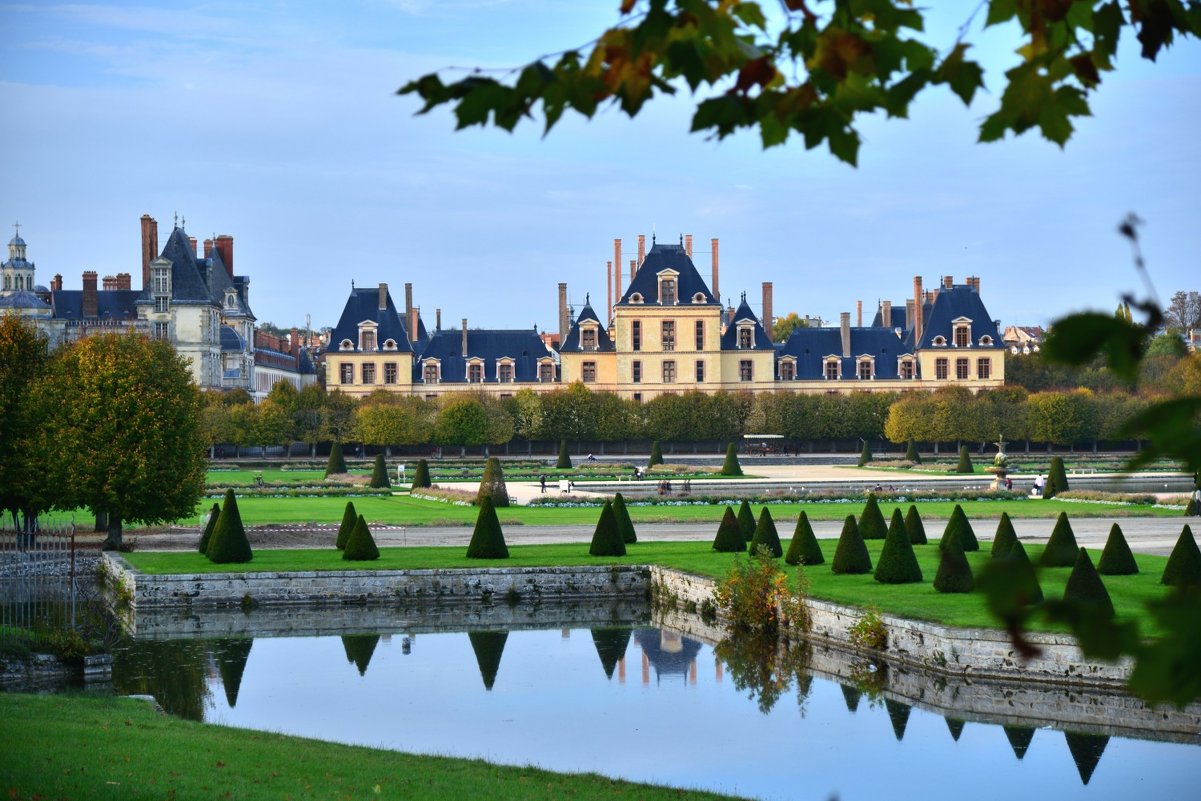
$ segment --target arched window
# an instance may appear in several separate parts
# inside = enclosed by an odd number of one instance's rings
[[[343,339],[338,347],[342,351],[350,351],[354,349],[354,346],[352,341],[348,339]]]

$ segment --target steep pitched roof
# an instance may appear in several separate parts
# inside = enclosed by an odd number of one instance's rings
[[[836,327],[794,329],[789,338],[777,352],[777,359],[790,356],[796,360],[796,375],[798,380],[815,380],[824,377],[825,357],[833,355],[839,357],[842,377],[850,379],[856,375],[856,365],[859,357],[869,355],[875,358],[875,378],[880,379],[896,379],[898,375],[897,358],[913,352],[892,330],[881,327],[850,327],[850,357],[842,357],[841,329]]]
[[[718,301],[714,297],[682,245],[668,245],[655,243],[639,267],[622,297],[616,305],[621,306],[631,305],[629,298],[636,293],[642,296],[642,305],[659,304],[659,273],[664,270],[673,270],[678,273],[677,286],[678,305],[692,304],[694,296],[699,293],[704,296],[703,304],[717,305]]]
[[[907,330],[906,319],[906,309],[904,303],[899,304],[893,303],[890,310],[891,324],[886,327],[893,328],[899,328],[903,331]],[[877,308],[876,313],[871,323],[871,327],[885,327],[883,320],[883,307],[882,305]]]
[[[968,285],[957,285],[950,288],[943,288],[939,290],[932,305],[926,306],[919,348],[931,348],[934,337],[942,336],[949,342],[953,341],[953,319],[966,318],[972,320],[970,336],[973,348],[983,347],[979,343],[982,336],[991,337],[995,349],[1003,346],[995,323],[990,317],[978,293]]]
[[[172,303],[189,305],[212,304],[224,308],[228,312],[254,317],[245,297],[246,281],[241,278],[231,278],[218,249],[214,248],[208,257],[198,257],[184,229],[175,227],[159,255],[171,262]],[[149,287],[143,289],[138,301],[144,305],[153,302]],[[226,305],[227,290],[233,290],[235,301],[232,307]]]
[[[539,361],[552,356],[535,329],[510,330],[500,329],[468,329],[466,358],[462,352],[462,329],[442,329],[434,332],[420,356],[414,363],[413,381],[418,384],[422,379],[421,362],[436,359],[441,364],[441,383],[467,383],[467,361],[478,359],[483,360],[483,380],[495,384],[498,375],[497,366],[501,358],[513,359],[514,382],[538,382]]]
[[[98,319],[137,319],[136,304],[141,293],[137,290],[97,290]],[[83,319],[83,290],[57,290],[51,292],[51,305],[53,309],[53,317],[57,319]]]
[[[19,290],[4,296],[0,296],[0,308],[11,309],[46,309],[51,307],[30,290]]]
[[[774,350],[770,337],[759,320],[750,308],[744,292],[740,304],[735,313],[732,323],[728,325],[721,338],[721,350]],[[744,323],[749,320],[754,322],[754,343],[751,349],[738,347],[738,327],[740,322]]]
[[[359,345],[359,324],[368,321],[376,323],[377,346],[381,348],[388,339],[395,340],[397,347],[396,352],[413,352],[413,347],[391,296],[390,291],[386,293],[384,310],[379,308],[379,288],[355,288],[351,290],[338,323],[330,334],[329,349],[331,353],[341,350],[341,342],[348,340],[352,343],[352,350],[357,352]]]
[[[586,298],[585,305],[573,324],[566,338],[560,346],[558,351],[565,352],[582,351],[580,326],[583,322],[595,322],[597,326],[597,347],[595,352],[614,352],[615,347],[603,323],[590,305],[590,300]]]

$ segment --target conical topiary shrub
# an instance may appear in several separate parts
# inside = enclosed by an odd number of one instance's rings
[[[862,467],[871,462],[873,457],[868,441],[864,440],[860,455],[858,461],[858,466]]]
[[[347,468],[343,456],[341,443],[336,441],[331,446],[330,452],[325,473],[326,477],[336,474],[343,474],[347,473]]]
[[[419,460],[414,473],[414,477],[411,485],[411,489],[429,488],[432,484],[427,460],[423,458]]]
[[[381,453],[376,456],[373,468],[373,471],[369,486],[372,488],[390,488],[391,486],[385,462],[384,455]]]
[[[1184,515],[1187,517],[1197,516],[1199,513],[1196,500],[1190,497],[1190,498],[1185,508]]]
[[[619,492],[615,494],[613,502],[613,507],[623,539],[626,544],[632,544],[637,542],[637,535],[622,494]]]
[[[947,541],[953,537],[959,540],[961,549],[967,552],[979,550],[979,544],[969,520],[959,504],[956,504],[945,529],[944,534],[939,544],[940,549],[945,549]]]
[[[965,445],[960,445],[958,461],[956,468],[956,473],[974,473],[974,468],[970,456],[968,447]]]
[[[785,563],[792,565],[815,565],[824,563],[824,557],[809,520],[805,511],[801,510],[788,551],[785,557]]]
[[[905,455],[905,460],[915,463],[921,463],[921,458],[914,440],[910,439],[907,444]]]
[[[651,468],[664,463],[663,460],[660,441],[656,439],[653,441],[649,458],[648,457],[647,467]]]
[[[871,560],[864,541],[858,530],[858,526],[854,515],[847,515],[844,524],[832,563],[832,572],[839,574],[865,574],[871,572],[872,568]]]
[[[749,504],[747,500],[743,499],[740,505],[738,513],[738,521],[746,542],[749,543],[753,536],[755,528],[757,523]]]
[[[479,512],[467,552],[467,558],[478,559],[504,559],[509,558],[509,553],[503,536],[503,532],[495,511],[495,507],[491,496],[485,496],[480,504]]]
[[[1035,569],[1021,541],[1015,538],[1008,552],[997,559],[1003,559],[1015,565],[1013,572],[1019,604],[1027,606],[1043,603],[1044,595],[1038,580]]]
[[[918,545],[924,545],[928,543],[927,537],[924,529],[924,525],[916,506],[911,504],[905,518],[905,523],[911,544]]]
[[[212,534],[214,530],[222,508],[215,502],[212,507],[205,527],[199,542],[198,547],[199,552],[206,555],[210,543]]]
[[[1114,608],[1108,592],[1085,548],[1079,548],[1077,559],[1064,590],[1063,601],[1074,603],[1110,618],[1114,616]]]
[[[750,553],[755,554],[761,549],[766,549],[772,557],[778,558],[784,555],[781,542],[769,509],[765,506],[761,511],[749,548]]]
[[[1078,546],[1068,518],[1065,512],[1061,512],[1058,517],[1052,533],[1040,558],[1040,565],[1047,567],[1071,567],[1075,565],[1077,556]]]
[[[210,540],[207,555],[213,563],[246,563],[252,560],[253,554],[244,529],[233,490],[226,489],[223,506]]]
[[[1170,556],[1160,582],[1165,585],[1181,587],[1194,587],[1201,586],[1201,553],[1190,528],[1186,523]]]
[[[626,556],[626,549],[613,510],[611,501],[606,500],[600,515],[589,550],[591,556]]]
[[[743,534],[737,518],[731,507],[727,505],[713,543],[714,550],[721,552],[744,552],[747,548],[747,540]]]
[[[869,493],[865,506],[857,522],[859,533],[864,540],[875,539],[885,539],[887,535],[887,524],[880,509],[874,493]]]
[[[468,635],[486,691],[490,691],[494,685],[508,635],[508,631],[471,631]]]
[[[344,509],[344,514],[338,532],[335,545],[337,549],[343,550],[354,526],[357,521],[358,515],[352,501],[348,501]]]
[[[1069,485],[1064,464],[1061,457],[1055,456],[1051,460],[1048,476],[1043,495],[1043,499],[1054,497],[1055,495],[1069,490]]]
[[[572,468],[572,461],[569,453],[568,444],[566,439],[561,439],[557,462],[556,463],[556,469],[568,469]]]
[[[371,561],[379,558],[379,551],[363,515],[359,515],[346,543],[342,558],[347,561]]]
[[[974,588],[974,578],[959,537],[955,536],[945,537],[940,546],[940,563],[933,583],[935,590],[941,593],[971,593]]]
[[[719,475],[728,476],[742,476],[743,472],[739,463],[735,443],[731,442],[728,445],[724,461]]]
[[[995,537],[992,544],[990,554],[992,558],[998,558],[1006,555],[1017,538],[1016,533],[1007,512],[1002,512]]]
[[[476,504],[482,504],[484,497],[491,497],[494,507],[509,507],[509,497],[500,461],[497,457],[488,457],[476,498]]]
[[[1115,522],[1111,527],[1107,540],[1097,565],[1098,574],[1106,575],[1130,575],[1139,573],[1137,564],[1121,529]]]
[[[889,584],[913,583],[922,581],[923,577],[907,533],[901,511],[897,508],[893,513],[884,545],[878,560],[874,576],[876,581]]]

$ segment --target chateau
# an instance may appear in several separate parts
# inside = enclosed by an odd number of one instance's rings
[[[784,343],[773,343],[763,323],[772,321],[772,284],[764,282],[760,320],[743,294],[737,307],[720,302],[718,240],[711,240],[711,284],[707,284],[692,260],[692,236],[670,245],[653,242],[649,251],[639,236],[638,257],[630,262],[629,284],[623,288],[621,240],[614,240],[614,258],[607,267],[607,301],[601,317],[589,298],[573,320],[567,304],[567,284],[559,284],[559,333],[541,335],[537,330],[472,329],[464,318],[459,329],[442,329],[440,308],[431,333],[413,303],[412,284],[406,284],[403,317],[385,284],[367,289],[353,287],[325,353],[326,386],[358,397],[381,390],[435,399],[457,391],[481,391],[506,397],[523,388],[546,392],[575,382],[642,402],[661,394],[692,390],[808,393],[926,390],[953,384],[975,390],[1003,385],[1005,347],[980,297],[980,279],[972,277],[957,285],[949,275],[928,291],[916,276],[912,295],[899,302],[881,300],[870,323],[851,325],[851,312],[842,312],[839,327],[796,328]]]

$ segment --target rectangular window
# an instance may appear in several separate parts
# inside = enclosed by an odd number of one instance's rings
[[[858,378],[861,380],[872,380],[872,362],[868,360],[859,361],[858,368]]]
[[[754,330],[749,326],[741,326],[738,331],[738,347],[741,349],[748,349],[753,347],[753,340]]]
[[[596,363],[591,361],[582,363],[582,380],[586,383],[595,383],[597,374]]]
[[[824,375],[827,380],[837,380],[840,376],[840,366],[838,361],[834,360],[830,360],[825,363]]]
[[[159,268],[154,271],[154,292],[164,294],[169,292],[169,285],[167,271],[165,268]]]
[[[438,398],[438,394],[427,394],[424,396],[425,400],[430,401],[436,400]]]
[[[467,377],[469,383],[482,383],[483,379],[483,365],[477,362],[468,364],[468,373]]]
[[[964,358],[956,359],[956,378],[959,380],[966,380],[970,377],[969,370],[969,359]]]
[[[426,383],[438,383],[439,379],[439,366],[435,363],[428,363],[423,366],[423,381]]]
[[[340,384],[346,385],[353,384],[354,376],[354,368],[353,364],[347,363],[340,363],[339,368],[340,369],[339,378]]]
[[[945,358],[938,358],[935,363],[935,378],[938,380],[944,380],[948,378],[949,360]]]
[[[642,393],[634,393],[633,400],[637,403],[642,403]]]
[[[795,380],[795,363],[790,361],[780,363],[780,380]]]
[[[374,363],[365,363],[361,365],[362,383],[365,384],[375,384],[376,366]]]
[[[695,326],[695,346],[697,351],[701,351],[705,350],[704,335],[704,331],[705,325],[703,321],[696,321]]]
[[[554,365],[550,362],[544,362],[539,365],[539,378],[541,382],[548,383],[554,382]]]
[[[511,383],[514,379],[514,369],[512,364],[505,362],[503,362],[498,365],[498,381],[502,383]]]
[[[169,297],[165,296],[157,296],[155,299],[155,313],[167,313],[169,310]]]
[[[702,359],[695,362],[695,367],[696,381],[699,383],[704,382],[705,378],[705,363]]]
[[[631,334],[632,338],[632,351],[638,351],[641,349],[642,333],[640,321],[636,320],[632,322]]]
[[[665,351],[674,351],[675,347],[675,328],[674,321],[663,321],[661,324],[661,337],[662,349]]]
[[[744,360],[740,360],[739,367],[739,373],[740,381],[749,381],[753,380],[753,362],[748,359]]]
[[[970,330],[968,326],[965,325],[956,326],[954,333],[954,343],[956,347],[969,347],[969,334]]]
[[[597,350],[597,333],[596,329],[589,327],[582,330],[582,349],[586,351],[593,351]]]
[[[169,323],[165,322],[156,322],[154,325],[154,338],[158,340],[169,340]]]
[[[912,380],[914,377],[914,363],[910,360],[901,361],[899,372],[899,378],[906,380]]]
[[[665,361],[662,365],[662,379],[663,383],[674,383],[676,380],[676,363],[673,361]]]
[[[360,332],[360,350],[365,351],[372,351],[376,350],[376,335],[374,330],[365,330]]]
[[[677,302],[676,280],[669,278],[664,278],[660,284],[660,303],[663,305],[675,305]]]
[[[977,378],[986,380],[991,378],[991,360],[987,358],[982,358],[977,360]]]
[[[631,365],[632,375],[632,383],[640,383],[642,378],[642,363],[639,361],[633,361]]]
[[[391,362],[384,363],[384,384],[396,384],[398,377],[398,367],[397,363]]]

